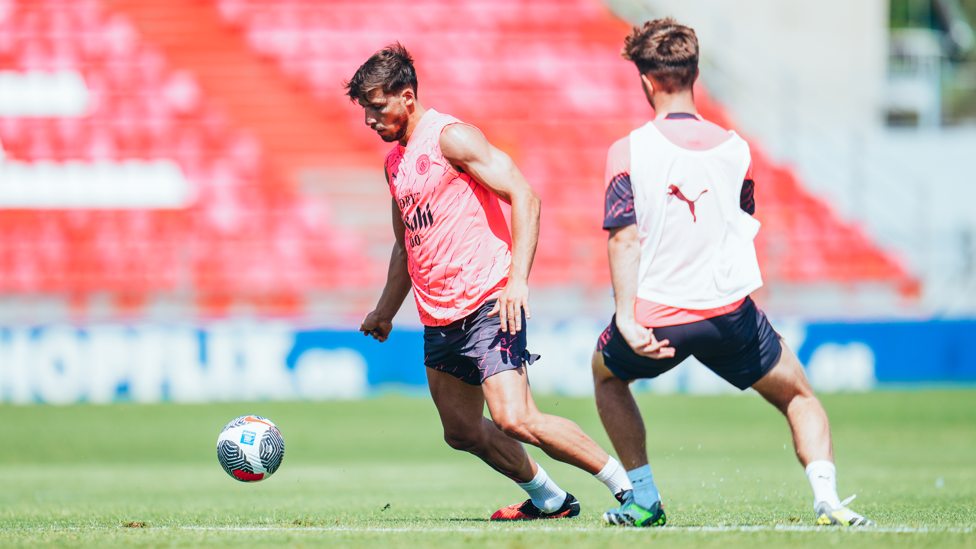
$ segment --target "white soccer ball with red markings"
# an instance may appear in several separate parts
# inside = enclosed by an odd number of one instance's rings
[[[254,415],[240,416],[229,422],[219,435],[217,443],[217,454],[220,464],[230,476],[242,482],[257,482],[270,477],[280,466],[284,453],[284,441],[276,425],[267,418]]]

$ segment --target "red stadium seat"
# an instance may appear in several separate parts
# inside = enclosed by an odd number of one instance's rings
[[[545,285],[609,286],[601,216],[605,157],[608,145],[651,117],[632,66],[619,59],[620,40],[628,28],[595,0],[449,0],[424,2],[424,9],[406,10],[393,0],[176,0],[165,2],[39,0],[16,3],[0,27],[0,69],[26,71],[70,69],[82,73],[91,94],[91,112],[83,118],[0,118],[0,137],[7,159],[27,162],[176,158],[196,188],[197,203],[189,209],[106,212],[12,211],[0,215],[0,291],[82,295],[92,292],[119,294],[131,313],[150,295],[196,295],[201,310],[217,315],[241,299],[264,311],[296,314],[304,296],[323,291],[376,288],[385,276],[385,258],[366,251],[389,238],[388,227],[373,227],[368,233],[327,220],[329,195],[302,195],[296,175],[307,164],[377,169],[387,147],[362,130],[362,112],[344,96],[341,84],[372,52],[397,39],[406,45],[417,59],[422,102],[480,126],[493,142],[511,155],[541,195],[545,206],[533,283]],[[862,231],[839,220],[829,207],[805,192],[791,169],[774,164],[754,145],[757,216],[765,225],[756,242],[768,283],[885,283],[916,294],[918,286],[896,259],[872,244]],[[171,32],[153,9],[198,25],[205,8],[226,35]],[[258,65],[229,69],[205,56],[239,48]],[[270,60],[290,87],[264,88],[250,76]],[[728,115],[699,89],[700,109],[709,120],[730,127]],[[317,126],[300,127],[307,110],[288,111],[304,97],[313,105]],[[247,112],[248,93],[274,95],[272,102]],[[313,134],[317,150],[304,146]]]

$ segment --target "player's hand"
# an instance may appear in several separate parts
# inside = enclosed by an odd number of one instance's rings
[[[618,319],[617,326],[621,334],[630,346],[638,355],[654,359],[672,358],[676,350],[672,347],[667,347],[669,340],[665,340],[657,341],[651,328],[644,327],[636,322],[622,322]]]
[[[522,329],[521,312],[524,308],[526,318],[532,318],[528,302],[529,290],[526,282],[510,278],[508,283],[498,298],[492,310],[488,313],[488,317],[500,315],[500,331],[508,331],[512,336]]]
[[[366,336],[372,335],[374,339],[380,342],[386,341],[393,327],[391,319],[383,319],[377,315],[376,311],[372,311],[365,316],[359,329]]]

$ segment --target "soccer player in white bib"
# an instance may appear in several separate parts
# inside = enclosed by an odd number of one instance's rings
[[[742,391],[751,387],[785,415],[791,429],[797,457],[805,469],[813,490],[817,524],[874,525],[839,500],[828,417],[808,384],[801,363],[785,345],[748,295],[763,285],[753,242],[761,224],[752,217],[755,210],[750,150],[746,142],[737,135],[701,118],[696,111],[692,86],[698,75],[699,48],[695,31],[668,18],[647,22],[627,36],[621,56],[636,64],[645,95],[655,111],[655,119],[613,144],[608,153],[604,229],[609,231],[608,251],[617,312],[600,338],[593,359],[596,402],[604,426],[633,485],[632,496],[620,506],[603,514],[607,523],[631,526],[663,526],[667,519],[647,460],[645,425],[628,386],[633,380],[658,377],[691,355]]]

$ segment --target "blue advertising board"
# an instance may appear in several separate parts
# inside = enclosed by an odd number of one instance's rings
[[[422,330],[397,330],[382,344],[355,331],[309,328],[276,321],[232,320],[201,325],[101,324],[84,326],[56,325],[0,328],[0,402],[23,404],[39,403],[194,402],[249,400],[313,400],[361,398],[391,390],[426,393],[426,370],[423,364]],[[889,385],[976,384],[976,321],[944,321],[861,323],[806,323],[793,321],[773,323],[806,367],[812,385],[820,392],[865,391]],[[590,363],[595,343],[604,325],[594,320],[532,325],[528,347],[543,357],[529,369],[535,393],[583,395],[592,394]],[[656,379],[634,384],[637,390],[707,394],[738,392],[691,358],[677,368]]]

